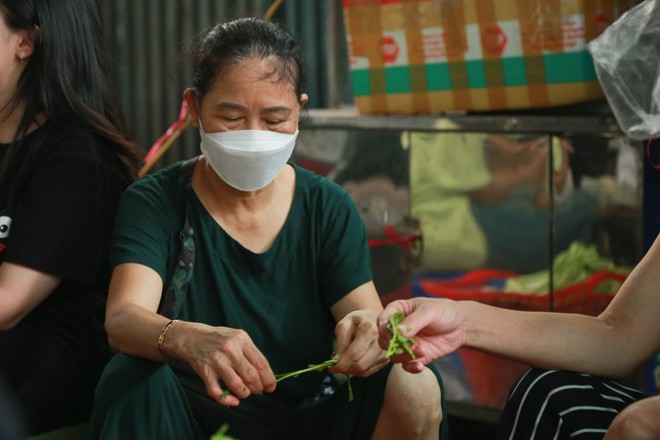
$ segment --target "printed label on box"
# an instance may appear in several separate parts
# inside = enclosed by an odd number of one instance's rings
[[[347,35],[347,46],[349,57],[350,68],[354,70],[359,69],[369,69],[369,61],[368,57],[364,56],[356,56],[354,52],[353,44],[353,40]]]
[[[562,23],[563,45],[564,52],[576,52],[584,50],[586,45],[584,15],[580,14],[568,16]]]
[[[472,29],[473,35],[468,36],[468,42],[460,41],[460,37],[445,31],[443,27],[428,27],[421,29],[424,59],[428,63],[446,62],[450,57],[469,58],[478,59],[481,55],[481,45],[478,26],[472,25],[467,25],[468,29]]]
[[[482,41],[480,29],[477,24],[467,24],[466,27],[467,49],[464,56],[465,60],[479,60],[483,58]]]
[[[519,57],[523,55],[523,50],[522,45],[520,23],[518,20],[508,20],[499,22],[499,25],[507,38],[507,42],[500,55],[504,58],[507,57]]]
[[[443,34],[444,32],[442,27],[429,27],[421,30],[422,38],[424,59],[428,63],[446,61],[447,59],[447,50]]]
[[[481,43],[484,54],[488,57],[501,57],[503,51],[508,41],[507,38],[499,24],[491,24],[481,27]]]
[[[385,66],[404,66],[408,65],[408,55],[406,33],[405,31],[397,31],[393,32],[389,32],[383,33],[381,40],[383,55],[383,61]]]

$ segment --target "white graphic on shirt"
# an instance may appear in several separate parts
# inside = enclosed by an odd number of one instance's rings
[[[10,217],[4,216],[0,216],[0,238],[5,238],[9,236],[9,233],[12,220]]]

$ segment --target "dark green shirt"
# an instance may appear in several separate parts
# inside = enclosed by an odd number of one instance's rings
[[[288,217],[271,248],[260,255],[249,251],[227,234],[208,213],[191,189],[188,199],[189,220],[194,231],[195,259],[192,281],[179,317],[185,320],[245,330],[266,357],[275,373],[294,371],[325,361],[332,356],[335,323],[329,308],[356,288],[372,279],[366,232],[358,212],[348,194],[335,183],[294,165],[296,176],[295,194]],[[142,179],[131,186],[122,197],[116,221],[116,229],[110,257],[113,266],[128,262],[141,264],[156,270],[167,287],[180,249],[179,233],[182,226],[186,201],[183,176],[178,163]],[[309,395],[318,390],[323,375],[308,373],[297,378],[284,381],[278,385],[278,393],[293,395]]]

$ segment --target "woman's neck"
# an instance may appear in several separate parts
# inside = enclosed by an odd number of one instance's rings
[[[12,108],[8,108],[5,104],[0,112],[0,143],[7,144],[12,142],[15,140],[19,123],[24,111],[25,107],[24,103],[20,103]]]
[[[0,111],[0,144],[7,144],[16,140],[17,132],[21,119],[24,114],[26,107],[25,103],[21,102],[12,109],[5,109],[5,111],[12,110],[6,115],[4,111]],[[27,130],[26,134],[35,130],[45,122],[47,118],[44,114],[39,114],[30,124]]]

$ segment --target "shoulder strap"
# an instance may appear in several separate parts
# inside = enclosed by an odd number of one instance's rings
[[[173,270],[172,277],[168,286],[164,293],[158,312],[160,314],[171,319],[177,318],[182,306],[192,278],[195,256],[195,246],[193,237],[194,231],[190,224],[188,212],[191,187],[192,174],[198,157],[186,161],[181,165],[180,172],[185,179],[182,190],[185,209],[183,224],[179,234],[179,239],[181,243],[176,265]]]

